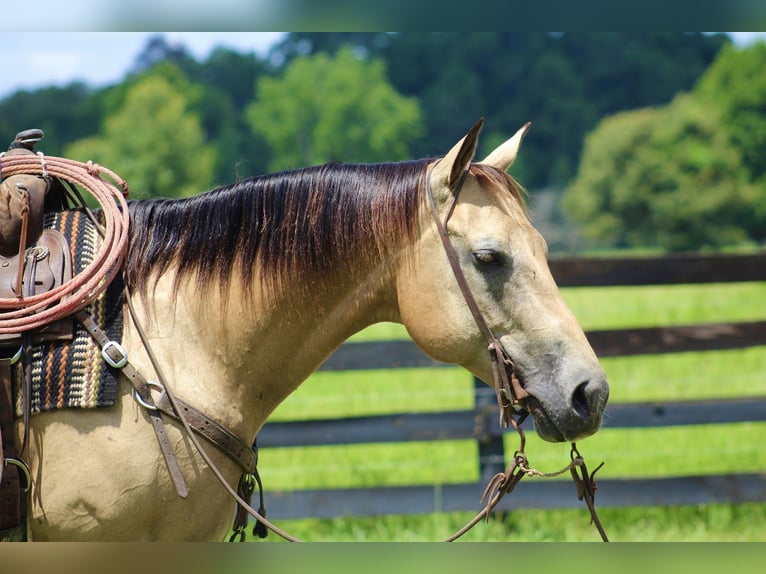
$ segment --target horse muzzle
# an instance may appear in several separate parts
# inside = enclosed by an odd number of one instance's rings
[[[541,438],[549,442],[572,442],[594,434],[600,427],[609,395],[608,383],[601,369],[598,373],[594,373],[590,376],[576,378],[579,382],[573,386],[560,385],[527,384],[525,388],[529,396],[523,401],[523,406],[533,417],[536,431]]]

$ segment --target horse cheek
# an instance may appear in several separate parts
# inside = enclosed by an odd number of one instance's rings
[[[456,364],[464,364],[470,361],[475,348],[475,342],[472,337],[475,327],[462,299],[453,296],[444,283],[435,281],[427,284],[411,282],[400,283],[399,296],[399,308],[401,320],[413,340],[424,353],[441,362]]]

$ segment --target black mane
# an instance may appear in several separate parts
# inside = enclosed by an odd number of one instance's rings
[[[177,270],[175,286],[184,278],[194,278],[203,290],[217,280],[225,287],[238,276],[246,289],[252,289],[256,266],[270,288],[332,271],[340,258],[374,256],[412,239],[417,231],[421,187],[429,159],[408,162],[373,164],[330,164],[248,179],[186,199],[161,199],[130,202],[130,244],[126,272],[128,286],[135,292],[147,294],[159,276],[172,266]]]

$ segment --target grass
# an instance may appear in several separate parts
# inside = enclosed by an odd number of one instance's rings
[[[666,508],[651,507],[604,508],[599,510],[599,516],[611,541],[656,542],[751,542],[764,540],[763,524],[766,519],[766,504],[723,504]],[[322,520],[298,520],[284,521],[281,526],[295,536],[308,541],[344,541],[365,542],[388,541],[408,542],[441,541],[459,529],[472,517],[472,513],[446,513],[421,516],[385,516],[370,518],[342,518]],[[600,542],[596,529],[589,522],[587,511],[578,509],[561,510],[520,510],[493,516],[488,522],[479,524],[459,540],[462,542]],[[278,540],[271,534],[269,539]]]
[[[766,318],[766,283],[762,282],[746,283],[720,283],[685,285],[624,287],[575,288],[562,289],[563,296],[585,330],[633,327],[642,327],[730,321],[746,321]]]
[[[262,450],[260,469],[267,490],[292,489],[458,483],[478,480],[476,444],[472,441],[444,441],[436,443],[387,444]],[[603,459],[606,463],[600,478],[672,476],[737,472],[763,472],[766,467],[766,422],[641,429],[609,429],[608,414],[604,430],[577,445],[592,467]],[[462,409],[473,407],[473,381],[460,367],[387,371],[316,373],[274,413],[272,420],[283,420]],[[745,283],[626,288],[580,288],[561,291],[585,329],[757,320],[766,318],[766,283]],[[737,350],[603,359],[602,363],[611,381],[611,403],[751,396],[766,396],[766,348],[759,347]],[[599,513],[612,539],[665,541],[766,540],[766,503],[748,504],[716,504],[684,507],[602,508]],[[280,526],[307,540],[376,540],[425,541],[442,539],[462,525],[471,515],[466,513],[447,513],[422,516],[290,520]],[[520,510],[502,515],[474,529],[465,539],[488,541],[526,540],[595,541],[599,538],[583,510]],[[529,432],[527,450],[532,465],[546,472],[560,468],[568,461],[568,446],[545,443]],[[380,324],[355,335],[354,340],[407,338],[401,325]],[[516,450],[515,437],[509,434],[506,439],[506,451]]]

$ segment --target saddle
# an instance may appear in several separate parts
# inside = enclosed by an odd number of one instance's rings
[[[10,176],[0,182],[0,298],[13,300],[38,295],[56,288],[72,278],[72,258],[68,241],[60,232],[43,228],[46,206],[58,203],[58,199],[49,197],[57,182],[46,176],[20,174]],[[0,334],[0,540],[24,540],[26,516],[23,492],[28,486],[28,471],[21,457],[25,440],[19,446],[14,429],[13,378],[12,367],[21,357],[26,346],[39,344],[46,341],[71,339],[73,334],[73,319],[62,319],[29,333]],[[29,130],[18,134],[4,155],[33,154],[32,147],[42,136],[41,130]]]

